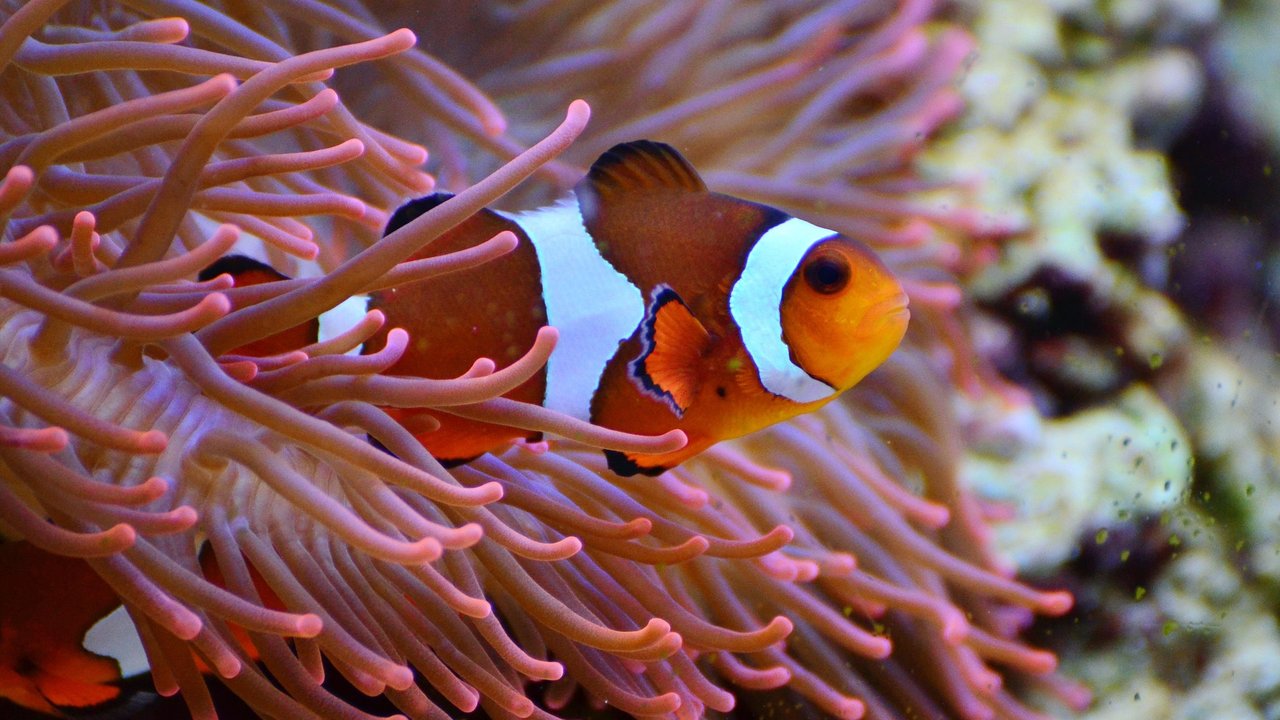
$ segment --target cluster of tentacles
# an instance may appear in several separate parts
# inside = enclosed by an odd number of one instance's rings
[[[0,2],[0,228],[0,530],[54,553],[84,558],[123,600],[140,633],[160,693],[181,692],[194,717],[215,715],[205,678],[214,675],[265,717],[367,717],[322,685],[326,668],[418,719],[483,708],[490,717],[548,717],[579,693],[635,716],[694,718],[784,685],[834,717],[1034,717],[988,664],[1037,678],[1075,703],[1082,693],[1053,673],[1054,658],[1015,639],[1031,613],[1065,613],[1071,599],[1020,585],[990,556],[980,507],[954,480],[963,439],[950,402],[957,391],[989,392],[953,312],[961,298],[948,276],[958,248],[937,228],[972,229],[973,217],[912,200],[930,184],[913,178],[909,160],[927,134],[958,109],[950,85],[970,47],[962,32],[924,26],[931,2],[629,4],[532,2],[435,17],[434,33],[455,33],[479,86],[414,46],[415,36],[353,2],[133,0],[122,2]],[[481,357],[464,377],[440,381],[382,376],[410,339],[398,332],[380,353],[349,355],[384,322],[375,310],[338,336],[286,354],[258,358],[238,348],[313,318],[351,296],[485,262],[512,249],[509,233],[464,253],[405,262],[440,233],[539,172],[524,196],[552,193],[577,177],[573,164],[619,139],[656,136],[685,148],[716,189],[768,201],[873,243],[909,284],[915,318],[907,346],[843,403],[736,443],[724,444],[660,478],[614,478],[594,447],[660,452],[682,442],[678,434],[646,439],[605,430],[500,397],[542,366],[556,342],[548,329],[521,360],[501,370]],[[518,448],[447,471],[378,407],[416,405],[548,433],[551,452]],[[199,283],[195,273],[251,235],[293,280],[238,288],[224,275]],[[424,140],[456,197],[378,242],[389,209],[436,182],[417,168],[427,159]],[[525,135],[568,106],[564,122],[524,153]],[[262,662],[250,662],[232,628],[245,629]],[[199,565],[205,547],[216,557],[217,583]],[[490,97],[523,110],[508,119]],[[498,168],[472,183],[469,167]]]

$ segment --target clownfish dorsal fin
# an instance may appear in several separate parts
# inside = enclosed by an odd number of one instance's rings
[[[245,255],[231,254],[222,257],[200,271],[197,276],[198,281],[204,282],[223,274],[231,275],[239,288],[291,279],[266,263]],[[321,321],[317,318],[313,318],[293,327],[230,350],[229,354],[256,357],[265,357],[295,351],[319,341]]]
[[[270,281],[289,279],[270,265],[245,255],[231,254],[222,257],[200,271],[197,276],[198,281],[204,282],[225,273],[238,280],[238,284],[244,284],[242,279],[254,273],[261,274],[251,284]]]
[[[587,174],[586,181],[602,202],[608,202],[612,195],[619,193],[629,195],[656,191],[705,192],[707,187],[697,172],[679,152],[668,144],[647,140],[638,140],[613,146],[595,161]]]
[[[673,147],[646,139],[615,146],[597,159],[584,179],[574,187],[583,223],[601,257],[648,296],[657,286],[665,283],[688,301],[715,292],[716,283],[725,275],[737,275],[751,246],[764,231],[787,217],[778,210],[711,191],[690,164]]]
[[[641,354],[628,365],[631,377],[643,393],[666,404],[676,417],[681,417],[696,397],[701,385],[703,361],[713,342],[710,334],[677,293],[667,286],[661,284],[655,290],[646,315],[640,326]]]
[[[396,209],[390,218],[383,232],[384,237],[453,197],[453,193],[439,192],[408,201]]]

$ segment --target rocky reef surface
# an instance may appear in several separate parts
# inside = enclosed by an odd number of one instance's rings
[[[1276,621],[1280,568],[1280,391],[1276,350],[1277,186],[1271,171],[1280,151],[1280,96],[1276,92],[1278,5],[1264,0],[1223,5],[1213,0],[1120,2],[975,0],[955,3],[952,10],[975,32],[979,51],[962,86],[968,106],[966,118],[926,158],[944,173],[972,171],[980,208],[1013,232],[975,266],[967,287],[979,303],[974,331],[1005,373],[1029,391],[1039,412],[1010,415],[974,407],[973,423],[986,423],[986,442],[969,453],[965,475],[986,499],[1009,510],[995,538],[1022,573],[1075,591],[1078,605],[1069,617],[1039,624],[1031,637],[1059,651],[1065,671],[1094,689],[1095,701],[1085,718],[1280,718],[1280,635]]]

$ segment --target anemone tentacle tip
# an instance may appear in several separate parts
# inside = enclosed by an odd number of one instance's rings
[[[1073,594],[1067,591],[1053,591],[1051,592],[1042,593],[1039,605],[1040,610],[1047,615],[1052,616],[1060,616],[1065,614],[1070,611],[1074,604],[1075,599]]]
[[[323,630],[323,621],[318,615],[311,613],[305,613],[297,616],[296,633],[296,637],[307,638],[313,638],[318,636]]]
[[[968,620],[958,611],[945,613],[942,621],[941,634],[944,640],[950,645],[959,645],[964,642],[971,632],[971,626]]]
[[[591,105],[585,100],[580,98],[572,101],[569,105],[567,111],[569,118],[573,119],[576,124],[584,124],[589,120],[592,110]]]

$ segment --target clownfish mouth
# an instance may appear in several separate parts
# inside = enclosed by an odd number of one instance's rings
[[[862,337],[869,339],[883,339],[894,338],[894,346],[904,335],[911,316],[908,299],[905,292],[900,292],[877,302],[869,307],[864,315]]]
[[[872,317],[879,317],[881,325],[892,322],[904,322],[910,319],[909,298],[905,292],[901,292],[877,303],[870,308],[868,315]]]

